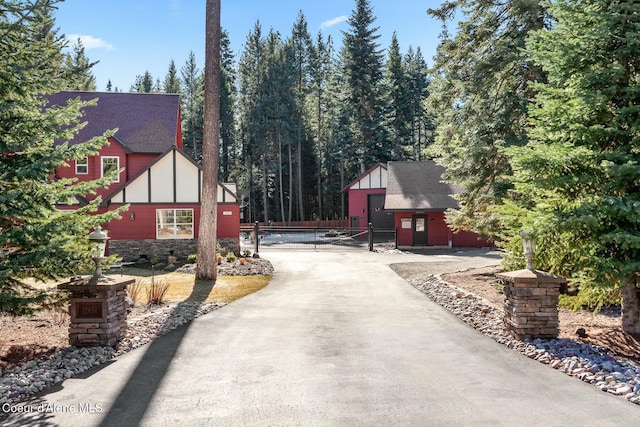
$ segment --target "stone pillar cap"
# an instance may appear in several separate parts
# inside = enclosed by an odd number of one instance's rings
[[[513,281],[517,280],[522,281],[535,281],[539,283],[543,282],[556,283],[566,283],[567,279],[561,276],[554,275],[550,273],[538,270],[523,269],[515,271],[500,273],[496,274],[496,277]]]

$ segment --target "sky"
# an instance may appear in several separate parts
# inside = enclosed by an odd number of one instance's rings
[[[55,15],[58,34],[67,37],[70,46],[80,37],[90,61],[100,61],[93,68],[98,91],[105,91],[108,80],[121,91],[128,91],[138,75],[149,71],[154,79],[164,80],[172,59],[180,72],[192,50],[200,70],[204,65],[205,25],[205,0],[66,0],[57,4]],[[221,26],[229,33],[231,46],[237,60],[240,56],[247,37],[258,20],[265,36],[271,28],[279,32],[284,40],[288,37],[300,11],[305,15],[310,35],[315,39],[320,30],[325,37],[332,35],[336,51],[342,47],[342,32],[349,29],[347,21],[355,7],[355,0],[221,0]],[[427,15],[427,9],[439,6],[441,0],[370,0],[378,29],[380,48],[387,52],[394,31],[396,31],[402,53],[406,53],[409,47],[420,48],[429,65],[435,52],[441,27],[440,22]]]

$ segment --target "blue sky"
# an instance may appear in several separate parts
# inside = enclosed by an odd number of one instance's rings
[[[74,41],[80,36],[90,60],[99,62],[93,69],[99,91],[104,91],[109,78],[115,87],[127,92],[137,76],[149,71],[155,79],[164,79],[172,59],[180,71],[191,50],[195,53],[198,66],[204,67],[204,52],[205,0],[66,0],[59,4],[55,16],[59,33]],[[300,10],[304,13],[312,38],[321,30],[325,36],[332,35],[336,50],[342,46],[341,31],[348,30],[347,20],[355,6],[355,0],[221,0],[221,15],[222,27],[229,32],[232,48],[238,59],[247,36],[258,19],[265,34],[272,28],[281,33],[283,39],[288,36]],[[401,49],[404,54],[409,46],[420,47],[426,60],[430,63],[438,42],[440,23],[427,15],[426,9],[440,5],[441,0],[371,0],[380,36],[378,40],[384,51],[388,48],[393,31],[397,32]]]

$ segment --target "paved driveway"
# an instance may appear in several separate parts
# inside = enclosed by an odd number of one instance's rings
[[[360,252],[296,252],[263,252],[277,269],[271,284],[261,291],[200,318],[142,348],[133,351],[84,378],[66,380],[60,390],[44,395],[36,402],[59,405],[59,409],[95,408],[95,413],[56,412],[54,417],[40,417],[41,425],[89,425],[122,426],[145,425],[193,425],[412,426],[445,425],[470,426],[601,426],[640,425],[640,407],[609,395],[507,349],[471,329],[398,277],[387,265],[396,262],[424,262],[423,268],[433,268],[434,272],[497,263],[495,255],[397,255]]]

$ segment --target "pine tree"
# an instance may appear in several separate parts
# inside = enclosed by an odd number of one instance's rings
[[[67,90],[90,91],[96,91],[96,81],[95,76],[91,73],[91,68],[96,65],[99,61],[90,62],[85,53],[85,48],[81,40],[79,37],[73,47],[73,55],[67,55],[65,59],[65,64],[67,68],[69,68],[71,74],[74,76],[66,87]]]
[[[112,84],[110,79],[109,79],[106,86],[106,90],[107,92],[111,92],[112,90]]]
[[[462,13],[455,38],[443,38],[438,48],[433,69],[433,78],[429,87],[428,107],[433,116],[437,130],[435,144],[429,151],[447,170],[446,179],[463,187],[463,192],[458,195],[461,206],[460,210],[448,212],[447,219],[454,229],[472,230],[490,238],[499,239],[500,225],[491,210],[493,206],[499,205],[511,187],[509,176],[511,172],[509,161],[502,151],[502,147],[524,145],[527,141],[527,107],[535,93],[529,83],[542,78],[542,72],[522,53],[528,33],[544,27],[545,10],[538,1],[505,2],[494,0],[452,0],[444,2],[439,9],[429,10],[430,14],[446,23],[457,11]]]
[[[410,47],[404,59],[404,66],[406,73],[409,110],[412,156],[413,160],[420,161],[424,159],[424,151],[433,141],[434,127],[431,116],[424,106],[429,94],[429,77],[427,64],[423,57],[419,46],[415,51]]]
[[[265,154],[266,148],[262,138],[264,127],[264,116],[258,101],[262,99],[262,94],[266,71],[264,53],[266,42],[262,34],[262,28],[258,20],[248,35],[245,44],[245,48],[241,56],[239,63],[239,129],[242,146],[242,155],[245,160],[244,170],[247,176],[243,180],[249,188],[250,210],[248,218],[252,221],[259,217],[258,212],[262,210],[262,220],[268,222],[268,207],[264,206],[266,198],[261,189],[255,183],[260,181],[264,182],[269,177],[260,180],[259,176],[265,168],[260,168],[261,160]]]
[[[531,142],[524,147],[507,150],[515,171],[513,197],[500,211],[512,237],[523,226],[536,232],[541,250],[539,260],[545,267],[562,274],[571,274],[573,280],[582,286],[581,290],[615,288],[622,292],[622,327],[627,333],[640,334],[640,158],[640,58],[637,54],[640,50],[640,4],[632,2],[614,2],[603,0],[559,0],[550,5],[551,16],[557,21],[549,30],[540,30],[533,34],[527,46],[527,52],[536,64],[548,73],[548,78],[535,84],[538,93],[531,111]]]
[[[69,145],[58,141],[68,141],[85,125],[81,123],[82,110],[85,106],[95,104],[95,100],[86,103],[73,98],[67,105],[55,106],[47,104],[46,95],[56,92],[76,79],[75,70],[64,66],[63,39],[50,30],[53,26],[52,12],[56,2],[48,0],[12,1],[0,0],[0,57],[5,58],[0,64],[0,311],[17,315],[30,313],[53,301],[46,295],[37,293],[24,285],[21,280],[28,277],[44,280],[76,274],[90,264],[90,244],[87,237],[91,228],[104,223],[117,216],[117,212],[91,216],[100,202],[99,198],[76,210],[57,210],[54,204],[90,193],[114,180],[115,174],[97,181],[80,183],[52,176],[53,171],[71,161],[97,154],[98,150],[106,141],[106,135],[81,144]]]
[[[357,159],[360,163],[360,169],[359,173],[363,173],[368,167],[378,162],[385,162],[390,159],[390,150],[384,126],[384,104],[381,92],[381,86],[383,75],[383,56],[376,41],[379,37],[378,28],[373,26],[375,19],[369,0],[356,0],[356,7],[348,21],[350,28],[349,32],[343,33],[344,39],[344,48],[342,52],[345,70],[345,81],[349,92],[347,102],[345,106],[350,111],[345,115],[350,117],[352,134],[354,146],[349,154],[349,159]],[[349,177],[354,179],[357,173]]]
[[[152,93],[154,88],[153,78],[150,72],[148,70],[142,75],[137,75],[134,83],[131,87],[130,92],[147,93]]]
[[[389,127],[389,138],[392,149],[390,154],[392,160],[406,160],[409,156],[409,149],[412,148],[412,123],[409,87],[409,78],[402,57],[396,32],[393,32],[386,69],[385,81],[386,83],[389,108],[388,129]]]
[[[297,120],[296,129],[296,171],[295,175],[297,207],[297,219],[301,221],[305,221],[304,198],[305,180],[303,176],[303,171],[307,173],[313,173],[314,171],[311,165],[303,164],[304,154],[311,151],[307,145],[303,140],[306,134],[305,125],[304,108],[307,95],[309,91],[309,70],[312,46],[312,40],[307,28],[307,22],[301,10],[293,27],[291,36],[289,42],[291,46],[293,57],[293,68],[296,78],[294,90],[296,99],[295,114]]]
[[[181,106],[183,125],[183,138],[185,150],[191,157],[197,161],[201,161],[203,130],[203,122],[204,94],[203,77],[201,72],[197,65],[194,52],[191,51],[184,65],[181,69],[182,82],[181,99]]]
[[[236,78],[234,64],[234,56],[230,46],[230,40],[227,32],[222,29],[221,38],[221,78],[220,122],[221,149],[220,156],[220,178],[223,182],[227,182],[231,179],[232,169],[240,159],[240,151],[237,147],[235,129],[236,125],[235,121],[236,83]]]
[[[179,78],[177,74],[177,71],[174,60],[171,60],[169,67],[162,86],[162,92],[171,94],[180,93],[181,89],[181,83]]]

